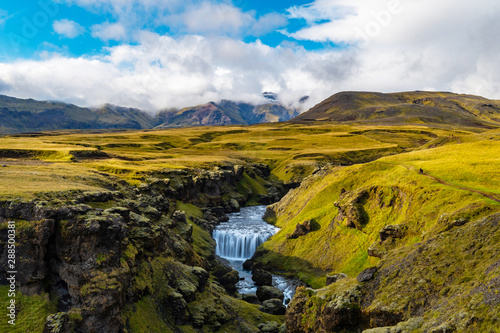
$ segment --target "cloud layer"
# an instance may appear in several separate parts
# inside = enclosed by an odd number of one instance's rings
[[[285,103],[294,104],[304,95],[309,95],[308,107],[341,90],[398,91],[424,89],[450,91],[483,95],[490,98],[500,99],[500,45],[497,41],[500,28],[500,4],[487,0],[466,1],[458,0],[317,0],[305,6],[291,6],[286,16],[277,12],[261,15],[241,10],[229,2],[130,0],[71,0],[77,4],[94,11],[113,13],[115,21],[105,21],[88,29],[93,37],[106,41],[122,41],[116,46],[109,47],[100,55],[73,57],[55,54],[41,60],[20,60],[0,65],[2,76],[1,93],[22,97],[63,100],[82,105],[97,105],[107,102],[154,111],[165,107],[181,107],[225,98],[253,102],[261,100],[262,91],[276,91]],[[339,46],[310,51],[290,41],[272,48],[260,42],[243,42],[245,36],[259,36],[278,29],[292,40],[334,43]],[[53,23],[54,31],[71,39],[82,33],[75,22],[63,19]],[[181,33],[168,36],[148,31],[136,21],[147,17],[154,26],[168,25],[170,29]],[[288,31],[287,23],[296,20],[306,22],[302,29]],[[148,13],[134,16],[133,12]]]

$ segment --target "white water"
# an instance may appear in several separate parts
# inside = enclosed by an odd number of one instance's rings
[[[265,211],[265,206],[257,206],[255,207],[244,207],[237,213],[229,214],[229,221],[221,223],[213,232],[213,237],[217,243],[216,254],[225,259],[230,260],[246,260],[252,257],[257,247],[280,229],[263,222],[262,217]]]
[[[229,220],[218,225],[213,232],[213,238],[217,241],[216,254],[221,257],[229,261],[233,269],[237,270],[241,279],[237,285],[238,291],[243,294],[246,293],[255,293],[257,288],[251,278],[251,272],[243,269],[243,262],[252,257],[257,247],[277,232],[280,229],[265,222],[262,218],[265,212],[266,206],[242,207],[239,213],[228,214]],[[273,275],[273,285],[283,291],[286,299],[291,299],[295,293],[297,283],[279,275]]]

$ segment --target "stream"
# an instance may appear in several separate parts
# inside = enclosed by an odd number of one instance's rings
[[[251,258],[257,247],[278,231],[278,228],[265,222],[262,218],[266,210],[266,206],[253,206],[251,207],[243,207],[239,212],[228,214],[229,220],[218,225],[213,232],[213,237],[216,241],[216,255],[228,261],[233,269],[239,272],[240,280],[236,286],[240,294],[256,293],[257,288],[252,279],[252,272],[242,268],[244,261]],[[298,283],[285,277],[273,274],[273,285],[283,291],[286,303],[293,297]]]

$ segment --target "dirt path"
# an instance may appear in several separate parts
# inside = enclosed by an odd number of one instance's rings
[[[490,193],[485,192],[470,188],[462,186],[452,184],[440,178],[427,174],[424,172],[420,174],[434,180],[440,183],[441,184],[464,190],[475,193],[480,194],[492,200],[496,201],[500,203],[500,197],[497,195]]]

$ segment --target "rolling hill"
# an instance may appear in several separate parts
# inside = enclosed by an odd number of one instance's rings
[[[483,97],[442,92],[426,92],[416,91],[410,92],[392,93],[388,94],[372,92],[343,92],[335,94],[307,111],[294,118],[292,122],[299,123],[303,122],[326,121],[354,124],[385,125],[396,125],[407,124],[416,125],[431,124],[441,126],[451,126],[455,125],[464,127],[489,129],[500,127],[500,101],[490,100]]]

